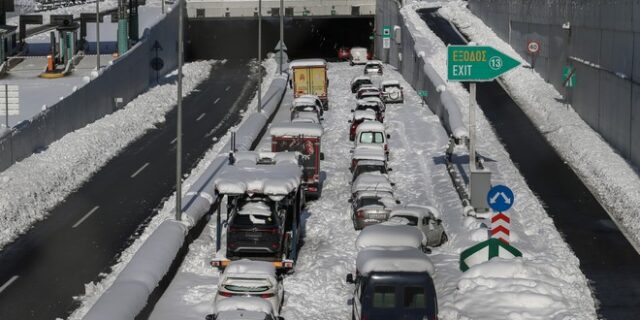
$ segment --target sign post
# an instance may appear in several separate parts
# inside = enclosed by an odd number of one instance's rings
[[[385,54],[385,62],[388,63],[389,61],[389,52],[391,40],[391,26],[385,25],[382,30],[382,35],[383,47]]]
[[[473,266],[490,260],[495,257],[509,259],[522,256],[522,253],[517,249],[509,244],[510,229],[509,231],[510,218],[505,212],[511,208],[515,201],[515,197],[511,189],[502,185],[498,185],[491,188],[487,194],[487,201],[494,211],[492,219],[492,227],[490,233],[490,239],[477,244],[463,251],[460,257],[460,269],[464,272]]]
[[[505,73],[520,65],[520,62],[489,46],[480,46],[452,45],[448,47],[448,81],[470,82],[469,109],[469,164],[471,173],[470,178],[471,199],[472,205],[477,210],[484,212],[489,211],[484,200],[484,193],[488,187],[488,184],[483,187],[481,182],[478,187],[474,185],[474,176],[486,175],[485,171],[479,172],[476,166],[476,116],[475,112],[476,100],[476,82],[484,82],[491,81]]]
[[[527,51],[530,57],[531,70],[533,71],[535,67],[535,63],[536,59],[539,54],[540,50],[540,44],[539,42],[534,40],[530,40],[527,44]]]

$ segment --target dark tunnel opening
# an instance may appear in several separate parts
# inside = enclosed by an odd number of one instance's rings
[[[374,17],[285,17],[284,32],[284,40],[290,59],[313,58],[321,57],[330,60],[337,60],[337,51],[341,46],[350,47],[358,46],[367,48],[372,51],[373,42],[370,38],[373,32]],[[204,59],[216,59],[253,58],[257,56],[258,26],[256,18],[215,18],[213,19],[189,19],[188,24],[186,58],[189,61]],[[263,17],[262,26],[263,35],[262,50],[263,58],[269,52],[273,51],[279,39],[279,17]]]

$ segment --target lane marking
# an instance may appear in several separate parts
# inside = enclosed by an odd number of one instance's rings
[[[207,113],[203,113],[196,119],[196,123],[197,122],[202,119],[205,115]]]
[[[130,176],[132,178],[134,178],[149,165],[149,162],[146,163]]]
[[[232,86],[227,86],[225,89],[225,91],[228,91],[231,87]]]
[[[14,275],[14,276],[10,278],[7,282],[0,287],[0,293],[1,293],[6,289],[14,282],[20,277],[18,275]]]
[[[96,206],[93,208],[79,220],[72,226],[72,228],[76,228],[78,226],[83,222],[92,214],[99,209],[99,206]]]
[[[215,99],[217,100],[214,101],[214,104],[217,104],[219,102],[220,98],[219,97]]]

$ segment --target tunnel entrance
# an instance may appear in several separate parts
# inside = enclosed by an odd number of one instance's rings
[[[290,59],[313,58],[321,57],[330,60],[337,60],[337,50],[342,46],[351,47],[358,46],[365,47],[372,51],[373,41],[369,39],[373,32],[374,17],[357,16],[353,17],[286,17],[284,28],[284,41],[287,47]],[[202,59],[217,59],[252,58],[257,56],[258,23],[256,18],[248,18],[219,18],[189,19],[188,23],[186,55],[186,59],[190,61]],[[263,35],[263,56],[268,52],[272,52],[279,39],[279,17],[263,17],[262,25]]]

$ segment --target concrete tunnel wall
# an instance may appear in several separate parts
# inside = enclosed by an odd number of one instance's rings
[[[578,114],[623,156],[636,166],[640,168],[640,2],[627,0],[592,1],[544,0],[469,0],[469,8],[522,56],[527,58],[526,45],[529,40],[538,40],[541,44],[541,50],[535,64],[535,70],[548,82],[569,99]],[[569,65],[575,67],[576,84],[573,89],[563,88],[562,68]]]

